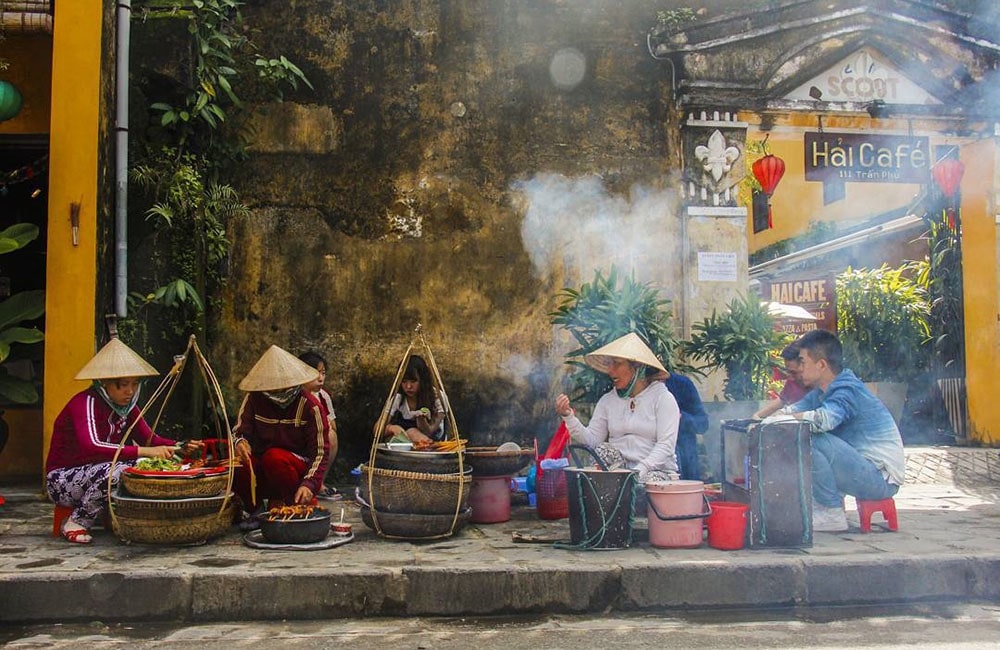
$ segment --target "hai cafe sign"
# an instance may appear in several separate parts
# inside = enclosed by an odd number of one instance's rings
[[[821,132],[811,132],[804,134],[805,176],[808,181],[872,182],[883,183],[889,182],[922,184],[928,181],[931,158],[929,150],[929,138],[923,137]]]

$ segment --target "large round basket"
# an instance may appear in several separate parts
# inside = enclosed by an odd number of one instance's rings
[[[466,457],[471,465],[474,476],[489,477],[510,476],[517,473],[529,465],[534,457],[534,451],[530,449],[511,451],[499,451],[494,447],[471,447],[466,449]]]
[[[471,483],[471,471],[467,470],[464,475],[452,474],[434,474],[382,469],[377,467],[373,469],[366,465],[362,465],[359,486],[361,496],[364,502],[372,505],[378,512],[420,514],[443,514],[454,513],[461,496],[460,509],[466,509]],[[371,476],[371,495],[369,491],[369,476]]]
[[[465,508],[460,512],[456,522],[454,513],[433,515],[384,512],[380,510],[376,511],[378,522],[377,529],[369,507],[361,506],[361,513],[364,524],[378,533],[380,528],[382,536],[404,539],[431,539],[443,537],[458,532],[467,524],[471,516],[471,508]]]
[[[408,451],[384,449],[380,447],[376,451],[374,466],[378,468],[393,470],[439,474],[452,474],[459,472],[459,452],[439,452],[406,450]],[[463,469],[469,468],[466,464]]]
[[[231,500],[221,513],[217,510],[211,513],[189,517],[185,519],[171,519],[159,517],[136,517],[114,516],[112,520],[115,534],[124,541],[133,543],[171,545],[198,544],[223,534],[233,522],[236,506]]]
[[[139,497],[158,499],[179,499],[183,498],[216,496],[223,492],[228,482],[227,472],[219,472],[194,475],[156,477],[143,474],[134,474],[126,470],[121,473],[121,482],[129,494]]]
[[[218,513],[226,498],[224,494],[208,497],[195,497],[179,499],[148,499],[124,494],[119,490],[111,495],[111,504],[116,516],[140,519],[180,520],[211,514]],[[229,496],[230,502],[235,498],[235,494],[230,491]]]

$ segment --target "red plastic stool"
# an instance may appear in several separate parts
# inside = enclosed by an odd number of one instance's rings
[[[61,534],[61,528],[66,519],[68,519],[74,509],[71,507],[56,505],[54,509],[53,517],[52,532],[52,537],[59,537]]]
[[[856,500],[861,532],[866,533],[871,532],[871,518],[874,513],[880,512],[887,523],[889,531],[898,531],[898,521],[896,508],[893,497],[879,500]]]

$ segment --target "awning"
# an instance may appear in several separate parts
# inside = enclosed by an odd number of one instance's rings
[[[866,243],[880,238],[925,228],[925,221],[919,216],[910,214],[903,217],[857,231],[841,237],[782,256],[754,266],[749,269],[749,275],[752,280],[775,273],[780,269],[842,249],[861,243]]]

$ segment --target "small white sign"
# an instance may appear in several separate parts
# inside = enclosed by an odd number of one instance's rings
[[[733,252],[698,252],[698,280],[713,282],[737,282],[737,254]]]

